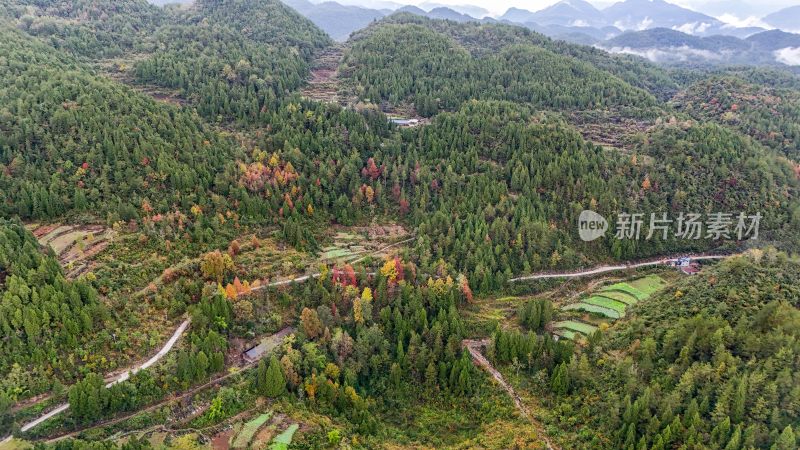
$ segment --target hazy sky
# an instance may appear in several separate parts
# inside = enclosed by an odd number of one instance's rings
[[[759,18],[782,8],[800,4],[800,0],[668,0],[666,1],[717,17],[727,14],[733,19],[745,20],[749,17],[753,19]],[[361,4],[365,6],[381,7],[382,1],[390,1],[394,3],[418,5],[428,3],[433,3],[455,5],[474,5],[482,7],[494,14],[502,14],[511,6],[534,11],[539,10],[558,2],[558,0],[344,0],[339,3]],[[613,4],[616,0],[588,0],[594,5],[600,8]]]

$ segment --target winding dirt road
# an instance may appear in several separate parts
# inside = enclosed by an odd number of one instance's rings
[[[487,371],[496,381],[509,395],[512,399],[516,407],[525,419],[531,423],[549,450],[560,450],[560,448],[551,441],[547,435],[542,424],[535,419],[511,385],[506,382],[502,374],[494,368],[480,350],[485,347],[490,343],[490,339],[476,340],[468,340],[462,341],[462,346],[468,350],[475,364],[479,367]]]
[[[619,265],[606,265],[580,271],[566,272],[550,272],[533,274],[514,278],[507,280],[510,282],[515,282],[542,279],[563,278],[576,278],[595,275],[608,272],[639,268],[648,266],[661,265],[672,263],[684,258],[689,258],[692,260],[714,260],[723,259],[736,255],[684,255],[684,256],[665,258],[654,260],[623,264]]]
[[[149,368],[156,363],[172,349],[188,327],[190,323],[190,318],[183,321],[163,347],[152,357],[142,364],[128,370],[119,375],[113,380],[106,384],[106,387],[110,387],[121,382],[128,380],[130,376],[141,370]],[[23,425],[19,430],[25,432],[58,415],[69,409],[69,403],[64,403],[39,417]]]
[[[229,371],[213,378],[207,382],[175,395],[172,395],[158,402],[147,407],[86,426],[77,430],[50,437],[43,440],[46,444],[52,444],[64,439],[77,437],[85,431],[101,427],[105,427],[119,423],[141,414],[156,410],[170,403],[188,398],[203,390],[217,385],[231,378],[241,374],[244,371],[256,367],[260,360],[255,360],[236,367],[237,370]],[[267,352],[262,355],[263,357],[270,353],[272,349],[283,343],[286,336],[296,331],[294,327],[288,326],[269,337],[274,341]]]

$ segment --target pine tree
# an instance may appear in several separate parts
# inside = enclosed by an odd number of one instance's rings
[[[275,398],[280,396],[286,391],[286,381],[277,358],[274,354],[270,359],[270,363],[265,373],[263,394],[268,397]]]

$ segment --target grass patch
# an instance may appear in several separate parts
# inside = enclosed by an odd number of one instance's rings
[[[566,329],[557,329],[559,330],[555,330],[555,334],[568,339],[573,340],[575,339],[575,335],[580,334],[574,331]]]
[[[32,448],[32,444],[26,441],[20,440],[13,437],[10,441],[6,442],[0,442],[0,450],[26,450]]]
[[[667,284],[662,278],[656,275],[651,275],[629,282],[632,287],[640,291],[649,296],[666,286]]]

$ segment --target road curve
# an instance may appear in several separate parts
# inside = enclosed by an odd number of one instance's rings
[[[118,383],[128,380],[130,376],[141,370],[149,368],[156,363],[171,350],[190,324],[190,319],[186,319],[180,325],[158,353],[142,364],[126,371],[119,375],[117,378],[106,384],[106,387],[110,387]],[[25,432],[58,415],[69,409],[69,403],[64,403],[43,415],[23,425],[19,430]],[[6,439],[11,439],[11,435]]]
[[[682,258],[687,257],[693,260],[705,260],[724,259],[735,255],[688,255],[680,257],[663,258],[661,259],[641,262],[618,265],[610,265],[600,266],[582,271],[572,272],[538,273],[514,278],[507,280],[510,282],[515,282],[542,279],[563,278],[576,278],[609,272],[671,263],[676,262]]]

